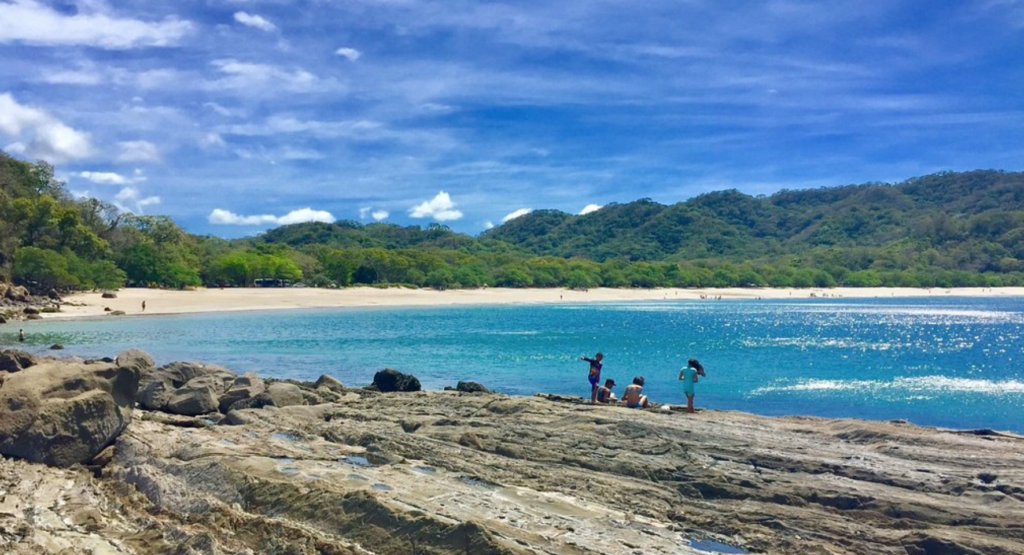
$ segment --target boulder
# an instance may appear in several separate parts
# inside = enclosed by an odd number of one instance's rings
[[[127,314],[124,311],[120,310],[113,310],[108,312],[108,315],[115,316],[123,316]],[[104,308],[106,309],[104,310],[110,310],[108,309]]]
[[[91,364],[44,361],[28,370],[9,375],[0,389],[0,454],[55,466],[64,467],[90,460],[114,441],[130,422],[140,375],[135,369],[111,364]]]
[[[136,400],[141,407],[147,410],[158,410],[162,411],[166,410],[169,401],[174,390],[170,383],[164,380],[152,380],[139,388]]]
[[[490,393],[490,390],[481,384],[474,382],[459,381],[455,389],[460,392],[471,393]]]
[[[4,324],[7,323],[7,322],[6,318],[2,315],[0,315],[0,324]]]
[[[218,411],[218,398],[216,390],[210,385],[209,381],[199,380],[193,380],[195,384],[191,382],[173,391],[168,398],[165,409],[168,413],[193,416]]]
[[[26,288],[19,286],[11,286],[6,290],[5,295],[6,298],[12,301],[24,303],[31,302],[32,298],[29,292]]]
[[[386,369],[375,373],[373,383],[369,388],[382,392],[413,392],[421,390],[421,385],[418,379],[414,376],[409,374],[405,374],[393,369]]]
[[[17,350],[6,350],[0,353],[0,371],[4,371],[13,373],[26,369],[39,363],[39,360],[36,356],[26,352]]]
[[[232,412],[248,409],[261,409],[267,406],[275,406],[275,403],[268,393],[261,393],[251,398],[239,401],[231,405],[228,409],[228,417]]]
[[[57,343],[52,345],[48,348],[51,350],[63,350],[64,348],[65,347],[61,344]]]
[[[155,363],[152,357],[147,353],[141,350],[135,349],[129,349],[118,354],[114,361],[117,366],[127,368],[132,368],[137,370],[142,377],[154,367]]]
[[[321,375],[313,386],[318,389],[322,387],[329,389],[329,390],[339,392],[345,390],[342,382],[328,375]]]
[[[116,293],[107,291],[102,293],[101,298],[108,299],[113,299],[117,298],[117,294]]]
[[[36,315],[40,314],[40,309],[36,307],[26,307],[23,309],[23,313],[27,315]]]
[[[226,384],[223,389],[226,389],[237,376],[235,372],[221,366],[213,364],[205,364],[197,362],[173,362],[147,373],[142,380],[146,381],[153,379],[164,379],[170,381],[176,388],[180,388],[195,378],[206,376],[214,376]]]
[[[296,385],[288,383],[277,382],[268,385],[266,393],[273,401],[273,406],[281,407],[304,404],[303,390]]]
[[[266,392],[266,387],[265,382],[254,373],[250,372],[237,377],[231,384],[227,391],[220,396],[219,403],[219,410],[226,414],[232,405],[241,401],[250,399],[261,393]]]

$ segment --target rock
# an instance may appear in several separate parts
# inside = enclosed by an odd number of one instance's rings
[[[0,453],[34,462],[63,467],[88,461],[114,441],[130,422],[140,375],[135,369],[108,364],[70,364],[58,361],[47,361],[34,366],[29,370],[8,376],[0,392]]]
[[[108,315],[115,316],[122,316],[127,314],[124,311],[120,310],[113,310],[108,312]],[[109,309],[104,309],[107,310]]]
[[[136,369],[140,374],[140,376],[144,376],[146,372],[153,368],[155,363],[152,357],[147,353],[141,350],[135,349],[128,349],[118,354],[114,361],[117,366]]]
[[[421,385],[418,379],[414,376],[409,374],[405,374],[393,369],[386,369],[375,373],[373,383],[369,388],[382,392],[415,392],[421,390]]]
[[[59,293],[56,289],[50,289],[46,294],[48,298],[52,300],[59,301],[61,300],[61,297]]]
[[[0,371],[4,371],[13,373],[26,369],[39,363],[38,357],[27,352],[16,350],[6,350],[0,353]]]
[[[64,346],[62,344],[56,343],[58,344],[54,344],[49,347],[50,350],[63,350]]]
[[[27,314],[25,319],[28,320],[39,320],[43,317],[39,314]]]
[[[261,393],[251,398],[239,401],[231,405],[228,409],[228,415],[234,412],[246,409],[260,409],[269,406],[275,406],[275,403],[272,397],[266,393]]]
[[[4,324],[7,323],[7,322],[6,318],[2,315],[0,315],[0,324]]]
[[[31,302],[32,298],[29,292],[26,288],[19,286],[11,286],[6,290],[5,295],[6,298],[12,301],[24,303]]]
[[[982,555],[982,553],[974,549],[960,545],[954,542],[918,533],[902,540],[903,547],[908,555]]]
[[[228,389],[220,397],[218,405],[220,411],[226,414],[232,405],[241,401],[250,399],[266,391],[266,387],[265,382],[254,373],[249,372],[237,377],[233,381]]]
[[[313,387],[318,388],[324,387],[332,391],[339,392],[345,390],[342,382],[328,375],[321,375],[315,383]]]
[[[136,400],[141,407],[147,410],[165,410],[170,399],[174,389],[168,381],[164,380],[151,380],[139,389]]]
[[[23,313],[27,315],[36,315],[40,314],[40,309],[36,307],[26,307],[23,309]]]
[[[304,405],[304,399],[302,389],[293,384],[277,382],[268,385],[266,393],[273,401],[273,405],[279,407],[298,405]]]
[[[218,399],[217,392],[208,380],[196,379],[173,391],[168,398],[165,410],[173,414],[194,416],[217,411],[218,407]]]
[[[476,382],[469,382],[459,381],[455,389],[460,392],[471,393],[490,393],[490,390],[484,386]]]
[[[143,379],[165,379],[170,381],[176,388],[181,387],[193,379],[205,376],[214,376],[225,384],[224,391],[237,376],[235,372],[221,366],[213,364],[205,364],[197,362],[182,362],[178,361],[167,364],[158,368],[153,372],[146,374]]]
[[[117,293],[107,291],[102,293],[101,298],[108,299],[116,299],[117,297]]]

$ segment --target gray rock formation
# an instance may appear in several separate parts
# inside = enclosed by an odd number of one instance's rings
[[[117,438],[130,421],[140,375],[135,368],[106,363],[85,364],[44,361],[28,369],[8,376],[0,389],[0,453],[50,465],[64,467],[89,460]]]
[[[456,391],[468,393],[490,393],[490,390],[481,384],[469,381],[459,381],[455,389]]]
[[[192,379],[183,386],[172,392],[168,397],[165,410],[173,414],[188,415],[199,415],[218,411],[219,396],[218,386],[221,382],[212,377]]]
[[[258,377],[255,373],[249,372],[235,378],[226,391],[220,396],[218,404],[220,411],[226,414],[235,403],[251,399],[267,390],[264,380]]]
[[[296,385],[290,383],[276,382],[267,386],[266,394],[273,400],[274,406],[283,407],[305,404],[304,399],[303,390]]]
[[[27,352],[18,350],[6,350],[0,353],[0,371],[13,373],[31,367],[39,362],[38,357]]]
[[[331,376],[325,374],[320,376],[314,385],[315,389],[324,388],[336,392],[340,392],[345,389],[343,383]]]
[[[421,390],[421,385],[419,381],[415,376],[397,371],[389,368],[375,373],[373,381],[369,389],[384,392],[413,392]]]

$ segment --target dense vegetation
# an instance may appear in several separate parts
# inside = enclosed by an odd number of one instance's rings
[[[347,286],[355,284],[428,286],[439,288],[491,286],[512,287],[807,286],[987,286],[1024,285],[1024,174],[989,171],[934,174],[895,185],[873,184],[783,192],[767,197],[753,197],[734,191],[713,192],[668,207],[649,200],[610,205],[583,217],[545,209],[527,214],[475,238],[435,224],[426,228],[350,222],[297,224],[274,229],[256,237],[234,240],[189,235],[167,217],[126,214],[96,199],[72,200],[46,163],[27,164],[0,153],[0,278],[26,284],[37,291],[112,288],[125,284],[182,288],[195,285],[250,286],[265,278],[318,286]]]

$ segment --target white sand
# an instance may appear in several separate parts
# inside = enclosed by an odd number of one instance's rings
[[[1024,296],[1024,287],[939,289],[907,288],[766,289],[727,288],[723,289],[592,289],[586,292],[563,289],[508,289],[498,288],[439,291],[421,289],[356,287],[345,289],[285,288],[259,288],[200,289],[193,291],[181,291],[146,289],[121,289],[115,299],[102,299],[100,293],[75,294],[66,298],[59,313],[43,314],[47,318],[93,317],[105,315],[104,308],[123,311],[128,315],[173,314],[232,311],[357,307],[378,307],[577,303],[624,301],[700,299],[703,294],[709,303],[720,296],[723,301],[763,298],[853,297],[864,298],[946,296]],[[146,301],[146,311],[142,311],[142,301]]]

